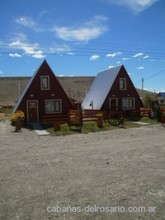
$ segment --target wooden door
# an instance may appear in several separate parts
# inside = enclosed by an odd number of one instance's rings
[[[118,99],[116,98],[110,98],[109,102],[109,106],[110,110],[115,111],[119,110],[118,109]]]
[[[35,100],[30,100],[28,101],[27,102],[27,110],[28,118],[28,122],[33,123],[38,121],[38,102]]]

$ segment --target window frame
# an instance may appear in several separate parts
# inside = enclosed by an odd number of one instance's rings
[[[41,90],[50,90],[50,77],[48,75],[44,75],[42,76],[41,76],[40,80]],[[47,87],[42,86],[44,85],[43,80],[43,79],[47,79]]]
[[[45,102],[45,114],[51,114],[62,113],[62,100],[60,99],[46,99]],[[47,111],[47,102],[58,102],[59,104],[59,112],[58,110],[52,111]]]
[[[135,98],[133,97],[123,97],[122,100],[122,108],[125,110],[134,110],[135,108]],[[127,105],[125,108],[123,104],[124,100],[128,102],[126,103]],[[131,100],[132,104],[133,105],[130,105],[130,101],[128,100]]]
[[[120,90],[126,90],[127,88],[126,78],[120,78],[119,81],[119,86]]]

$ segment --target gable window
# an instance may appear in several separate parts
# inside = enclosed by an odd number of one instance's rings
[[[127,110],[132,109],[136,108],[135,107],[135,98],[122,98],[122,105],[123,109]]]
[[[59,99],[55,99],[57,100],[45,100],[45,113],[47,114],[58,113],[62,112],[62,101]]]
[[[49,76],[41,76],[41,90],[49,90],[50,88],[50,83]]]
[[[120,90],[126,90],[126,78],[120,78],[119,82],[119,86]]]

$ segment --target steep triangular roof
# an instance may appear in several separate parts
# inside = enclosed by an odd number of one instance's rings
[[[13,112],[17,112],[16,111],[24,96],[28,90],[33,80],[38,72],[38,71],[45,62],[47,63],[46,60],[44,60],[36,71],[35,71],[33,75],[28,82],[26,86],[18,100],[13,110]]]
[[[50,67],[46,60],[44,60],[39,67],[34,73],[32,77],[30,79],[22,93],[17,102],[13,110],[14,113],[18,108],[26,93],[30,87],[32,83],[39,71],[42,67],[42,66],[46,66],[45,65],[49,67],[49,68],[52,72],[53,74],[53,72]]]
[[[113,84],[122,66],[123,65],[120,65],[98,73],[89,90],[87,93],[85,98],[83,102],[82,103],[82,109],[90,109],[91,111],[91,107],[90,105],[92,101],[93,103],[93,109],[97,110],[101,109],[102,106]]]

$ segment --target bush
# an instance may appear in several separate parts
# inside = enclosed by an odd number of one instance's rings
[[[25,116],[24,113],[25,112],[23,112],[19,110],[17,111],[16,112],[12,114],[11,119],[12,124],[18,122],[22,122],[23,121]]]

